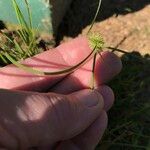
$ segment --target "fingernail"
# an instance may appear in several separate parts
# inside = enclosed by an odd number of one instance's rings
[[[92,90],[85,90],[78,92],[77,96],[78,98],[84,105],[88,107],[92,107],[98,105],[100,102],[103,106],[103,99],[101,95],[99,95],[101,94],[97,92]]]

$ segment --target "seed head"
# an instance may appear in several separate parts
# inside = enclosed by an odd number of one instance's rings
[[[104,41],[102,37],[99,33],[90,33],[88,37],[89,43],[90,48],[93,49],[95,48],[96,51],[100,51],[103,47],[104,45]]]

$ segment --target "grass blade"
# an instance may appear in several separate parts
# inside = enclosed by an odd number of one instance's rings
[[[31,10],[29,6],[28,0],[25,0],[26,5],[27,9],[29,22],[30,24],[30,28],[33,29],[32,20]]]
[[[92,29],[97,17],[101,6],[102,0],[99,0],[98,6],[93,20],[92,21],[91,25],[87,33],[87,35],[90,33],[91,29]]]
[[[13,59],[8,53],[5,53],[5,55],[9,61],[10,61],[15,65],[21,69],[25,71],[29,72],[33,74],[40,75],[52,75],[50,76],[55,75],[62,75],[71,73],[82,66],[92,57],[93,57],[93,54],[95,54],[95,49],[93,49],[93,51],[83,60],[76,65],[72,67],[69,67],[69,68],[58,71],[52,72],[45,72],[31,68],[25,65],[21,64]]]

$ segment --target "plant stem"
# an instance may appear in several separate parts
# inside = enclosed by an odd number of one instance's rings
[[[91,89],[94,90],[95,88],[95,69],[96,59],[97,53],[95,53],[94,56],[93,60],[92,73],[92,84]]]
[[[72,67],[69,67],[69,68],[58,71],[52,72],[46,72],[38,70],[32,68],[22,64],[19,62],[18,62],[11,57],[8,53],[5,53],[6,58],[10,61],[15,65],[21,69],[23,69],[23,70],[31,73],[33,74],[40,75],[44,76],[42,75],[49,75],[54,76],[52,75],[56,76],[54,75],[60,75],[69,74],[73,72],[77,69],[84,65],[93,55],[94,53],[95,55],[95,48],[97,47],[95,47],[88,56],[76,65]]]
[[[123,50],[113,47],[107,47],[107,48],[112,50],[112,52],[117,51],[125,54],[129,54],[130,53]]]
[[[102,1],[103,0],[99,0],[99,3],[95,14],[94,19],[93,19],[90,27],[87,33],[87,35],[88,35],[93,27],[94,24],[98,15]]]

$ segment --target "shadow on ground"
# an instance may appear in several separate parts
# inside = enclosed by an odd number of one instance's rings
[[[105,135],[102,141],[98,147],[97,146],[97,150],[148,150],[150,147],[149,138],[150,140],[150,127],[149,129],[150,121],[150,69],[149,71],[150,65],[150,55],[141,56],[138,52],[131,52],[133,53],[126,54],[122,56],[123,69],[119,76],[110,83],[110,85],[113,89],[116,95],[116,100],[114,106],[109,113],[109,125]]]
[[[66,15],[64,19],[59,28],[57,36],[57,43],[62,40],[63,36],[76,37],[86,26],[90,25],[92,20],[94,17],[98,4],[98,0],[77,0],[73,1],[70,8],[66,14]],[[97,21],[101,21],[106,19],[114,15],[116,16],[120,14],[123,14],[132,13],[141,9],[145,7],[146,5],[150,4],[150,0],[102,0],[102,4],[101,9],[97,18]]]
[[[5,28],[5,24],[0,20],[0,30]]]

